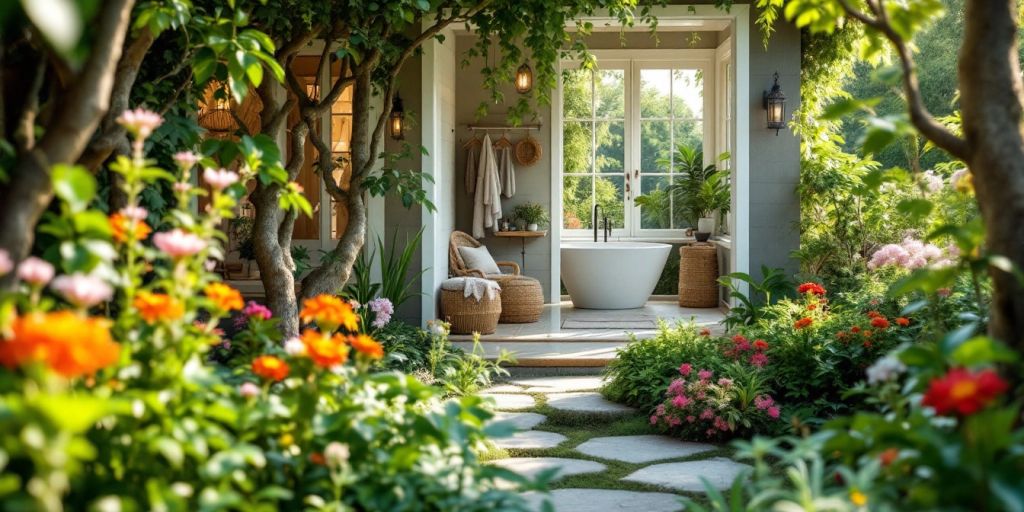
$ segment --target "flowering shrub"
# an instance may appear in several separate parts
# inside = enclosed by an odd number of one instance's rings
[[[665,395],[665,401],[657,406],[650,418],[651,424],[687,439],[722,439],[758,431],[763,432],[768,430],[766,423],[779,419],[780,409],[771,396],[765,393],[757,374],[744,372],[742,368],[734,365],[727,368],[734,377],[721,377],[714,380],[714,372],[704,369],[695,372],[691,363],[683,363],[678,370],[681,377],[670,382]]]
[[[144,139],[160,124],[160,116],[138,109],[120,120],[135,137],[132,156],[118,158],[111,168],[122,176],[128,206],[108,216],[92,208],[97,183],[85,169],[57,166],[52,172],[60,212],[48,215],[39,229],[58,238],[46,259],[29,258],[14,266],[7,254],[0,254],[0,273],[16,272],[20,289],[0,296],[0,410],[0,500],[6,508],[34,510],[87,509],[119,510],[241,510],[314,509],[320,510],[523,509],[517,495],[495,489],[494,477],[510,475],[480,464],[472,447],[484,440],[483,422],[490,416],[474,396],[441,402],[443,392],[400,373],[369,373],[369,366],[384,357],[382,345],[362,329],[362,321],[349,304],[328,295],[305,301],[300,316],[306,324],[300,338],[283,341],[269,310],[255,303],[244,304],[239,292],[218,281],[208,264],[223,254],[218,226],[231,215],[251,178],[287,189],[282,205],[308,210],[308,203],[284,180],[273,141],[259,137],[209,144],[210,154],[178,153],[174,173],[154,167],[143,155]],[[162,221],[170,228],[154,233],[137,201],[141,190],[157,181],[174,182],[175,206]],[[197,216],[188,209],[196,195],[209,194],[208,209]],[[239,333],[227,340],[218,325],[235,315]],[[190,184],[197,164],[212,170],[201,173],[210,191]],[[223,170],[237,160],[239,172]]]

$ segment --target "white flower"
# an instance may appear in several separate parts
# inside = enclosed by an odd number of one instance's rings
[[[943,185],[943,178],[937,174],[934,170],[927,170],[922,175],[922,182],[926,190],[931,193],[935,193],[942,189]]]
[[[877,361],[866,370],[866,372],[869,384],[875,384],[892,380],[896,378],[906,370],[906,366],[896,358],[892,356],[885,356]]]
[[[158,114],[141,107],[136,109],[124,111],[115,121],[120,124],[137,138],[142,139],[148,138],[153,132],[157,128],[163,123],[163,118]]]
[[[306,352],[306,348],[304,343],[298,338],[292,337],[294,338],[290,338],[284,342],[284,351],[289,355],[294,357],[299,356],[303,356]]]
[[[200,156],[190,151],[183,151],[174,154],[173,158],[177,165],[184,169],[190,169],[200,160]]]
[[[349,460],[350,455],[350,451],[348,446],[339,442],[331,441],[325,448],[323,453],[325,460],[329,466],[336,467],[341,466]]]
[[[148,215],[148,211],[144,208],[139,206],[127,206],[120,210],[121,214],[128,219],[131,219],[137,221],[145,221]]]

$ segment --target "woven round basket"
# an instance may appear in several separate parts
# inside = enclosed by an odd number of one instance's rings
[[[474,297],[465,297],[462,291],[441,289],[441,309],[443,318],[451,324],[451,334],[471,334],[475,332],[482,334],[490,334],[495,332],[502,310],[502,302],[500,296],[489,299],[483,297],[478,303]]]
[[[520,166],[529,166],[534,164],[539,161],[543,153],[542,148],[539,142],[527,133],[527,136],[516,143],[514,150],[516,161]]]
[[[694,243],[680,247],[679,283],[678,288],[680,306],[704,308],[716,307],[719,301],[718,268],[718,259],[716,245],[709,243]]]
[[[519,275],[496,277],[502,290],[501,295],[502,309],[499,323],[532,323],[538,321],[543,311],[544,301],[542,287],[537,279]]]

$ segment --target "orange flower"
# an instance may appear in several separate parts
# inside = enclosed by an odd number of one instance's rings
[[[325,466],[326,464],[326,460],[322,452],[314,452],[309,455],[309,459],[312,464],[316,465]]]
[[[113,238],[118,242],[123,243],[132,240],[143,240],[147,238],[152,231],[150,227],[145,221],[133,219],[119,212],[110,215],[108,220],[111,230]]]
[[[879,329],[885,329],[889,327],[890,323],[885,317],[881,316],[877,316],[871,319],[871,324],[872,326]]]
[[[910,325],[910,321],[908,318],[904,317],[899,317],[895,319],[895,321],[898,325],[902,327],[906,327]]]
[[[287,363],[277,357],[266,355],[256,357],[252,364],[252,370],[254,374],[263,378],[275,381],[280,381],[287,377],[290,369]]]
[[[817,304],[815,303],[811,303],[806,306],[806,309],[810,311],[813,311],[817,309]]]
[[[152,324],[162,321],[167,321],[179,319],[184,315],[184,307],[179,301],[168,295],[164,294],[141,291],[136,296],[133,302],[133,306],[138,310],[140,315],[147,323]]]
[[[381,359],[384,355],[384,350],[381,344],[365,334],[359,334],[350,338],[351,345],[359,352],[373,359]]]
[[[871,330],[865,330],[861,332],[862,336],[866,338],[869,338],[875,333]]]
[[[215,282],[207,285],[204,289],[204,293],[209,300],[214,304],[216,308],[224,312],[243,309],[244,303],[241,294],[233,288],[223,283]]]
[[[880,453],[878,457],[883,467],[887,467],[891,465],[898,458],[899,454],[899,450],[895,448],[888,448]]]
[[[878,311],[872,310],[867,312],[867,316],[872,319],[881,316],[881,315]]]
[[[343,364],[348,360],[349,348],[346,344],[345,338],[339,334],[330,335],[318,332],[312,329],[306,329],[301,336],[301,340],[306,349],[306,353],[316,365],[325,368],[329,368],[334,366]]]
[[[59,374],[69,378],[92,374],[102,368],[112,365],[118,360],[120,346],[112,340],[109,330],[110,324],[108,319],[83,317],[69,311],[59,311],[48,313],[37,313],[15,318],[11,326],[12,338],[0,341],[0,364],[10,368],[37,361],[42,362]]]
[[[826,295],[826,291],[824,287],[817,283],[810,282],[806,282],[798,286],[797,292],[802,295],[809,294],[820,296]]]
[[[324,294],[304,300],[300,317],[302,321],[307,322],[315,321],[324,331],[331,331],[342,325],[346,330],[354,332],[358,330],[359,317],[353,310],[350,304],[336,296]]]
[[[851,327],[850,332],[854,334],[860,333],[861,329],[860,327],[855,325],[856,326]]]
[[[846,331],[840,331],[836,333],[836,338],[840,340],[844,340],[846,339],[848,335]]]
[[[805,317],[798,320],[794,323],[794,328],[799,330],[805,328],[813,324],[813,319],[809,317]]]

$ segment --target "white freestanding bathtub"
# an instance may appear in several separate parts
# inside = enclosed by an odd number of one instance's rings
[[[561,277],[575,307],[587,309],[630,309],[642,307],[651,295],[663,270],[672,246],[668,244],[637,242],[562,242],[561,247]]]

